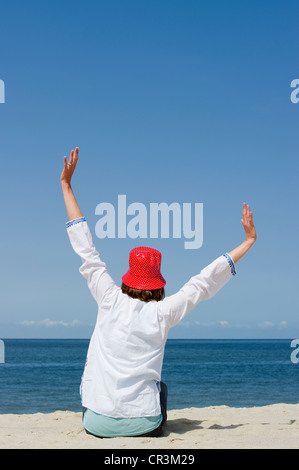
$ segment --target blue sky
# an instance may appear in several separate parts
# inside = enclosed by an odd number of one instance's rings
[[[5,82],[5,104],[0,104],[1,210],[2,214],[1,253],[0,337],[5,338],[84,338],[90,336],[96,317],[96,305],[78,271],[80,261],[71,249],[65,229],[66,215],[59,182],[63,157],[78,145],[81,157],[72,184],[80,206],[87,219],[97,248],[117,283],[128,267],[128,252],[136,245],[152,246],[162,251],[162,272],[167,281],[166,294],[173,294],[193,275],[219,255],[230,250],[243,241],[243,229],[240,221],[243,200],[251,204],[258,235],[257,245],[237,264],[237,276],[213,299],[201,304],[170,332],[169,338],[297,338],[299,334],[298,303],[298,141],[299,105],[290,101],[290,82],[299,77],[297,23],[299,2],[293,1],[154,0],[150,1],[53,1],[49,2],[27,1],[2,2],[0,22],[0,78]],[[102,202],[110,202],[116,206],[118,194],[126,194],[128,203],[140,202],[149,207],[150,202],[203,202],[204,212],[203,246],[197,250],[185,250],[182,239],[97,239],[95,207]]]

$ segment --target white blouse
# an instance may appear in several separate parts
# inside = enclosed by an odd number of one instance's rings
[[[161,411],[160,407],[159,390],[165,345],[169,329],[177,325],[200,301],[210,299],[235,275],[235,266],[230,256],[226,254],[219,257],[187,282],[178,292],[159,301],[144,302],[130,297],[122,292],[109,275],[106,265],[101,259],[93,244],[92,237],[85,218],[81,217],[65,224],[73,250],[80,256],[82,263],[79,271],[87,281],[90,290],[98,305],[98,313],[95,327],[90,342],[80,388],[80,392],[83,406],[97,413],[116,418],[124,418],[154,416],[160,415]]]

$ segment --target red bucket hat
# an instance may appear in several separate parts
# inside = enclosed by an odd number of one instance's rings
[[[125,275],[123,275],[122,280],[127,286],[137,289],[148,290],[153,290],[161,288],[165,286],[166,282],[160,271],[161,261],[161,252],[155,249],[146,247],[138,247],[131,250],[129,256],[129,269]]]

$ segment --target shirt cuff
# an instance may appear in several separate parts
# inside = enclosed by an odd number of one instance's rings
[[[231,257],[228,253],[225,253],[224,256],[227,260],[229,264],[231,269],[231,273],[233,276],[236,275],[235,265]]]
[[[74,219],[70,221],[69,220],[66,224],[66,228],[68,228],[74,225],[82,222],[86,222],[86,221],[85,217],[79,217],[81,218]]]

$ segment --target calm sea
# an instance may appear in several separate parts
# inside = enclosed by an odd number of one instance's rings
[[[162,380],[168,385],[168,409],[222,405],[241,407],[259,406],[277,403],[299,403],[299,364],[291,362],[291,340],[168,340],[166,347],[162,375]],[[79,388],[89,342],[88,340],[15,340],[5,340],[5,363],[0,365],[0,413],[31,413],[40,412],[44,413],[62,410],[81,411]]]

